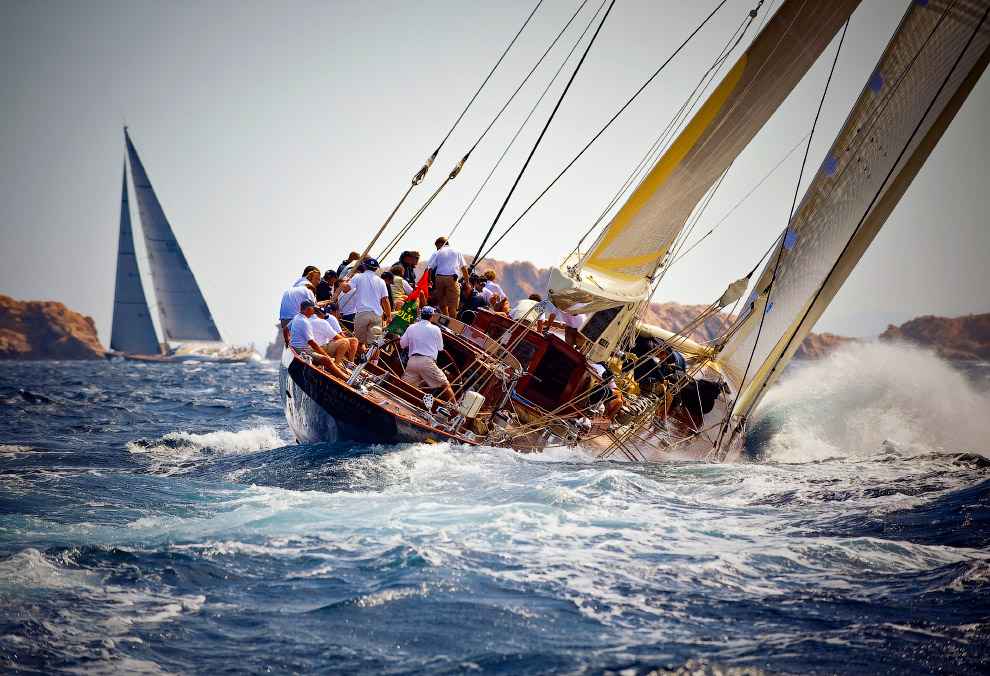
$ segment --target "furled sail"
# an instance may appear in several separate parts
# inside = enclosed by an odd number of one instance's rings
[[[157,300],[161,325],[166,341],[220,341],[221,337],[202,294],[152,188],[146,173],[129,136],[125,129],[125,136],[134,187]]]
[[[746,418],[821,315],[918,172],[987,65],[990,54],[990,25],[986,22],[990,0],[918,0],[912,4],[873,73],[760,278],[749,303],[717,359],[738,394],[734,415]]]
[[[809,69],[858,5],[860,0],[786,0],[612,220],[573,275],[567,270],[580,261],[575,254],[551,271],[551,296],[556,307],[586,312],[642,300],[648,292],[650,280],[695,207],[768,120]]]
[[[161,354],[161,350],[144,292],[136,257],[130,216],[125,162],[123,181],[121,212],[120,218],[116,280],[110,349],[132,354],[149,355]]]

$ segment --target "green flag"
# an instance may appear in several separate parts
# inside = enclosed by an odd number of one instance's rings
[[[401,307],[397,312],[395,316],[384,330],[401,336],[409,326],[416,321],[418,314],[418,303],[416,297],[410,297]]]

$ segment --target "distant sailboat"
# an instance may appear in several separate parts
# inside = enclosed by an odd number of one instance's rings
[[[125,128],[127,155],[123,185],[113,323],[109,355],[142,360],[239,362],[260,361],[261,357],[254,349],[233,347],[223,341],[197,283],[156,196],[134,146]],[[154,328],[138,268],[130,217],[126,171],[129,162],[145,242],[164,341],[160,344]]]

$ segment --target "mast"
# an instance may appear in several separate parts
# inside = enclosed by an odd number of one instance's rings
[[[937,0],[912,3],[892,41],[880,60],[758,282],[748,304],[716,360],[738,394],[733,415],[746,420],[831,301],[919,171],[990,61],[990,27],[987,22],[990,0]]]
[[[150,311],[145,296],[136,257],[130,217],[125,159],[124,167],[114,302],[110,347],[111,350],[140,355],[154,355],[162,352],[153,324]]]
[[[760,130],[810,68],[858,5],[860,0],[786,0],[611,221],[585,258],[573,254],[551,271],[551,295],[554,305],[565,311],[589,312],[641,301],[648,296],[651,279],[671,245],[699,202]]]
[[[149,260],[160,319],[165,341],[221,341],[221,337],[203,296],[156,196],[134,146],[125,127],[125,138],[137,203]]]

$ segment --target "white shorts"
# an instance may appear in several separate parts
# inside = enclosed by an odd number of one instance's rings
[[[445,374],[437,365],[434,359],[424,355],[413,355],[410,356],[402,378],[404,382],[417,387],[424,381],[431,387],[439,387],[449,385],[448,380]]]

